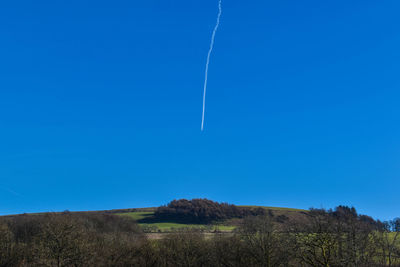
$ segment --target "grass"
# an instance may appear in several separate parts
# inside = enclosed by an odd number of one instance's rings
[[[233,231],[236,227],[237,226],[227,225],[214,225],[213,228],[213,230],[226,231]]]
[[[154,212],[130,212],[126,213],[119,213],[116,215],[127,216],[137,221],[143,219],[150,217],[154,215]]]
[[[166,221],[158,221],[154,219],[155,208],[149,208],[144,210],[143,209],[133,212],[127,212],[117,213],[117,215],[123,216],[127,216],[137,221],[139,225],[147,232],[169,232],[178,229],[186,228],[201,229],[209,231],[216,231],[214,230],[230,232],[237,228],[229,223],[224,223],[216,225],[208,224],[188,224],[176,222]],[[289,216],[289,213],[294,215],[301,212],[307,212],[307,210],[298,209],[290,208],[274,207],[260,206],[241,206],[239,207],[256,208],[262,208],[268,210],[274,211],[276,215],[285,214]]]
[[[166,232],[173,231],[173,230],[185,228],[200,229],[212,231],[218,230],[221,231],[231,231],[235,229],[235,226],[225,225],[218,225],[196,224],[188,224],[169,222],[142,223],[138,222],[141,227],[147,231],[158,232],[156,231]],[[154,215],[154,212],[148,211],[143,212],[139,211],[137,212],[118,213],[117,215],[123,216],[127,216],[137,221],[139,221],[143,219],[150,218]]]
[[[175,229],[190,228],[202,229],[206,229],[206,225],[200,225],[188,224],[184,224],[168,222],[161,222],[157,223],[143,223],[138,225],[141,225],[143,227],[154,227],[158,230],[162,231],[171,231]]]
[[[174,230],[187,228],[194,229],[198,229],[212,231],[218,230],[219,231],[233,231],[235,228],[235,226],[223,225],[217,225],[195,224],[185,224],[166,222],[161,222],[159,223],[153,223],[149,224],[145,223],[138,223],[141,227],[146,229],[147,228],[150,230],[156,231],[167,232],[174,231]]]

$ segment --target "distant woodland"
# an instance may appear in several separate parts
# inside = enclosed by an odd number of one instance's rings
[[[235,218],[242,218],[250,216],[264,215],[268,212],[262,208],[249,209],[251,208],[240,207],[230,204],[224,203],[220,203],[205,199],[196,199],[190,200],[183,199],[171,201],[168,205],[159,207],[155,214],[156,218],[161,219],[167,219],[178,222],[197,223],[208,223]]]
[[[155,210],[153,220],[166,220],[197,224],[213,224],[230,220],[235,221],[237,225],[234,230],[227,232],[212,231],[206,234],[203,229],[191,228],[183,228],[167,233],[156,239],[150,239],[135,219],[120,215],[114,211],[92,212],[73,212],[30,214],[0,217],[0,266],[194,266],[268,266],[400,266],[400,219],[383,222],[358,213],[354,207],[339,206],[331,210],[311,209],[292,216],[276,215],[273,211],[258,207],[241,207],[225,203],[220,203],[205,199],[175,200]]]

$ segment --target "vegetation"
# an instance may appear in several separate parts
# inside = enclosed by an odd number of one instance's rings
[[[282,214],[267,211],[260,215],[251,214],[238,218],[230,207],[226,214],[219,214],[218,222],[223,223],[234,219],[237,227],[229,233],[204,233],[203,229],[195,228],[176,229],[173,233],[161,234],[162,238],[151,239],[135,221],[158,218],[151,210],[122,212],[74,213],[69,212],[0,217],[0,266],[268,266],[400,266],[400,218],[384,223],[367,216],[358,214],[354,208],[340,206],[332,210],[312,209],[306,212],[298,211],[301,216],[290,216],[279,218]],[[225,206],[221,209],[213,204],[211,210],[222,211]],[[206,219],[211,223],[202,225],[209,226],[216,222]],[[204,215],[200,215],[200,221],[204,222]],[[190,214],[190,222],[196,217]],[[233,218],[226,215],[235,214]],[[212,214],[207,211],[202,214]],[[191,211],[198,210],[192,207]]]
[[[220,203],[205,199],[196,199],[190,200],[182,199],[180,200],[174,200],[165,206],[161,206],[156,211],[154,216],[158,219],[166,219],[178,222],[203,223],[208,223],[236,218],[243,218],[249,216],[265,215],[267,210],[260,208],[252,208],[240,207],[230,204],[224,203]]]
[[[122,210],[118,210],[113,213],[122,216],[127,216],[137,221],[145,232],[169,232],[184,228],[196,229],[206,231],[231,231],[237,227],[240,223],[241,219],[248,216],[256,216],[268,214],[275,217],[275,221],[283,223],[290,218],[295,220],[304,216],[306,210],[287,208],[252,206],[237,206],[229,204],[222,204],[204,199],[196,199],[194,200],[185,200],[173,201],[167,205],[157,208],[146,208]],[[210,220],[198,219],[205,216],[203,214],[208,214],[208,218],[214,217],[214,220]],[[232,216],[232,206],[234,210],[239,210],[236,215]],[[224,206],[226,205],[230,206],[230,209],[225,209],[228,212],[224,212]],[[201,209],[202,214],[199,214],[198,209]]]
[[[137,222],[144,232],[170,232],[178,229],[187,228],[206,229],[210,229],[210,226],[206,224],[191,224],[177,223],[166,220],[164,221],[155,220],[154,213],[156,212],[147,212],[135,211],[137,212],[118,213],[117,215],[129,217],[133,219]]]

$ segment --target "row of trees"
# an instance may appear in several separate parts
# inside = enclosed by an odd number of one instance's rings
[[[243,219],[242,223],[232,234],[214,234],[211,238],[195,230],[180,230],[159,240],[147,240],[134,221],[129,218],[102,214],[54,214],[12,217],[0,220],[0,266],[212,266],[327,266],[400,266],[400,219],[382,223],[366,216],[358,215],[354,208],[338,207],[334,210],[311,209],[303,221],[280,223],[276,223],[276,218],[270,215],[250,216]]]
[[[400,241],[399,236],[400,219],[396,219],[392,221],[383,223],[379,221],[375,221],[371,217],[357,214],[356,209],[343,206],[339,206],[335,210],[311,209],[304,224],[293,224],[289,226],[289,232],[292,237],[293,251],[296,251],[297,258],[302,262],[312,266],[395,266],[395,264],[400,264]]]
[[[205,199],[195,199],[191,200],[181,199],[179,200],[174,200],[164,206],[158,208],[155,213],[155,217],[160,220],[166,220],[193,223],[208,223],[235,218],[243,218],[249,216],[266,215],[266,210],[261,208],[250,208],[240,207],[226,203],[220,203]]]
[[[112,266],[116,263],[120,262],[120,258],[128,256],[145,238],[137,224],[131,219],[119,216],[103,214],[73,214],[68,212],[61,214],[29,215],[23,215],[0,219],[0,266]]]

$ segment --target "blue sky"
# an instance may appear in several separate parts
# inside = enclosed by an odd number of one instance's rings
[[[120,1],[21,1],[0,2],[0,214],[44,211],[112,209],[162,205],[173,199],[202,197],[238,204],[281,206],[300,208],[319,207],[329,208],[340,204],[353,205],[361,212],[384,220],[400,216],[399,200],[400,174],[399,72],[400,68],[399,1],[260,1],[223,0],[223,13],[210,65],[206,113],[205,132],[200,131],[204,67],[211,33],[217,15],[217,1],[170,0]]]

